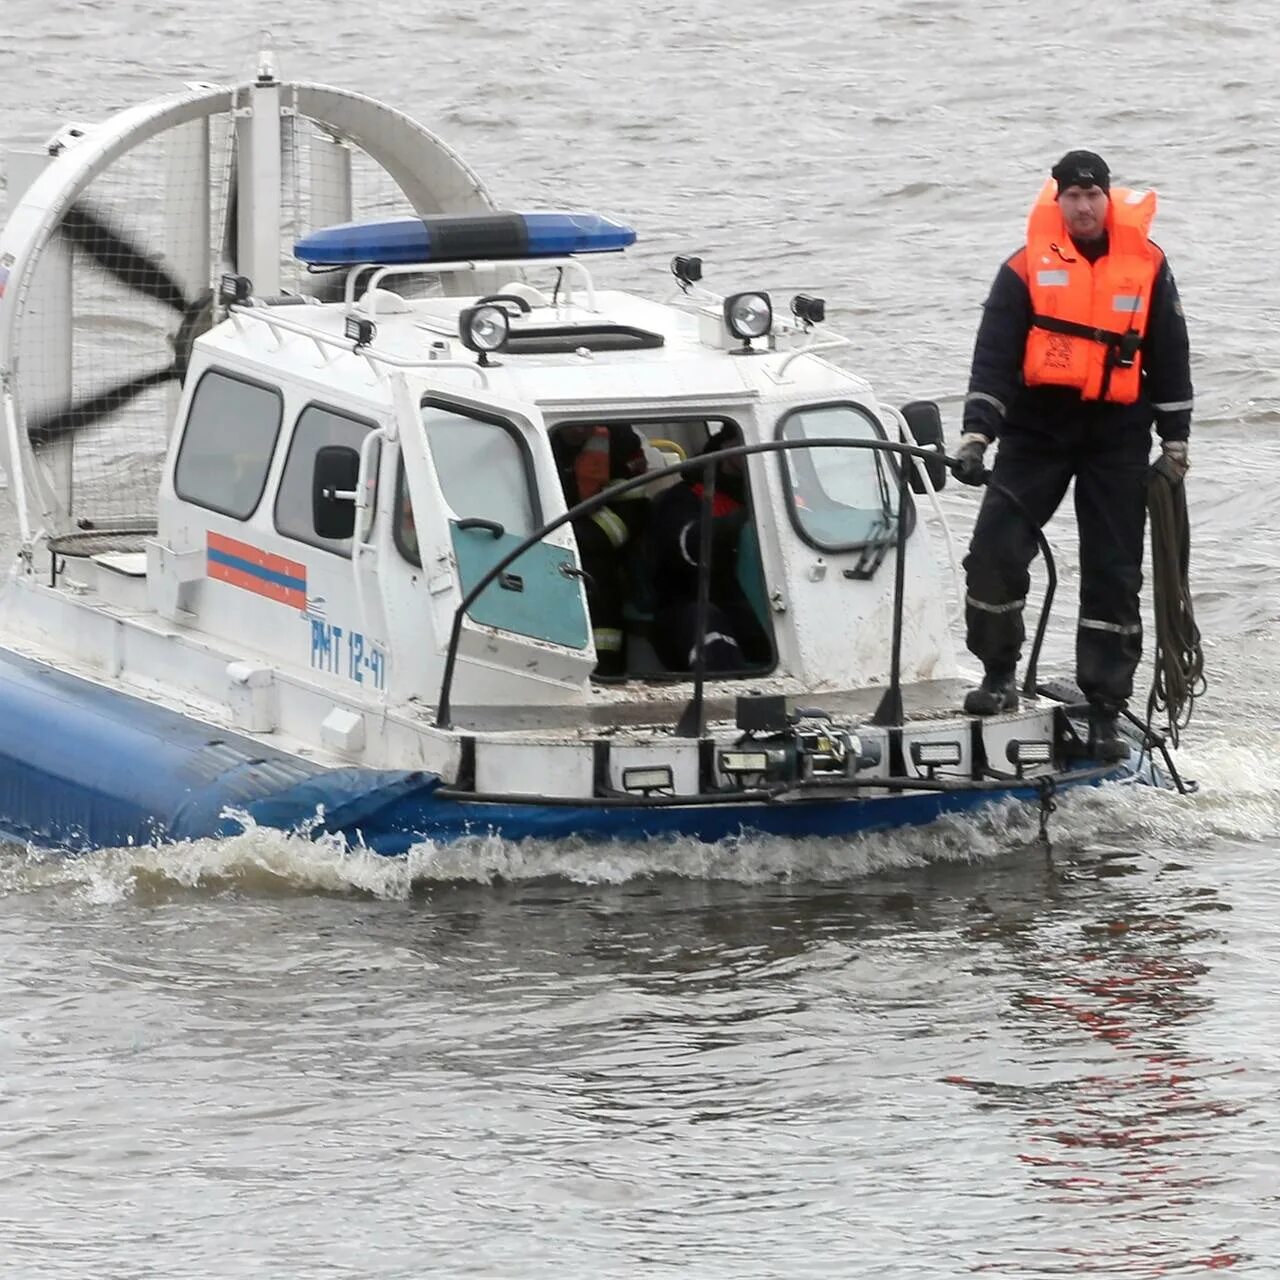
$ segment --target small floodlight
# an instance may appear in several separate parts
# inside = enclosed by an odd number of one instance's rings
[[[769,758],[767,752],[725,751],[720,754],[719,763],[722,771],[731,776],[766,773],[769,765]]]
[[[252,284],[247,276],[231,273],[221,275],[218,291],[218,301],[220,305],[227,306],[243,304],[250,299],[252,292]]]
[[[821,298],[803,294],[796,294],[791,301],[791,309],[793,314],[806,329],[815,324],[819,324],[825,321],[825,300]]]
[[[671,261],[671,270],[683,290],[687,292],[690,286],[702,279],[702,257],[688,255],[676,255]]]
[[[371,320],[354,315],[349,315],[345,318],[344,327],[344,335],[348,340],[352,341],[357,349],[368,345],[372,342],[376,332],[376,324]]]
[[[919,741],[912,743],[910,750],[911,759],[917,768],[924,769],[930,778],[938,768],[959,766],[962,758],[961,744],[956,741],[934,741]]]
[[[674,790],[673,769],[667,765],[624,768],[622,772],[623,791],[645,795],[660,793],[672,794]]]
[[[1018,776],[1021,777],[1026,769],[1037,766],[1051,765],[1054,757],[1054,748],[1052,743],[1046,740],[1014,740],[1009,742],[1006,749],[1006,757],[1016,768]]]

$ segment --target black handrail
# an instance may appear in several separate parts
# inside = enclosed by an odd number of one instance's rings
[[[706,465],[709,457],[700,455],[677,462],[611,486],[572,507],[536,529],[490,567],[466,594],[455,611],[437,708],[436,728],[451,728],[451,692],[463,622],[479,595],[525,552],[563,525],[591,513],[623,496],[664,477],[683,474]],[[954,471],[958,462],[934,449],[878,439],[826,438],[817,440],[776,440],[716,450],[715,460],[815,448],[856,448],[930,460],[941,458]],[[1042,533],[1037,527],[1037,538],[1051,573],[1031,663],[1034,669],[1057,575],[1052,572],[1052,553]],[[998,485],[997,491],[1008,497],[1023,514],[1027,514],[1014,497]],[[901,575],[895,579],[895,595],[901,597]],[[900,648],[902,630],[898,627],[894,646]],[[899,530],[903,520],[900,500]],[[894,669],[899,667],[895,656]]]
[[[901,654],[905,585],[905,556],[904,551],[907,533],[906,519],[908,482],[908,470],[906,466],[899,466],[898,512],[891,647],[890,682],[872,719],[873,724],[885,726],[901,726],[904,719],[904,709],[901,688]]]
[[[700,739],[705,729],[704,689],[706,668],[706,637],[710,605],[710,579],[714,505],[716,493],[716,460],[718,450],[710,455],[703,455],[705,467],[699,517],[699,553],[695,621],[695,640],[693,670],[694,684],[693,696],[678,721],[674,733],[679,737]]]

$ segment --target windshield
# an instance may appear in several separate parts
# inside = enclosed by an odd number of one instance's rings
[[[789,450],[780,454],[793,522],[801,536],[812,545],[826,551],[853,550],[887,536],[895,526],[897,485],[884,454],[872,449],[822,448],[810,450]],[[795,410],[783,417],[777,436],[784,441],[810,441],[836,438],[885,439],[877,421],[865,410],[850,403],[809,407]]]

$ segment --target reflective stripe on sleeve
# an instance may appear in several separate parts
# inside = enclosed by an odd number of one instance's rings
[[[729,634],[712,631],[705,634],[705,647],[715,642],[720,642],[738,650],[739,646],[735,637]],[[695,644],[690,651],[688,661],[691,668],[696,664],[697,648]]]
[[[1025,602],[1025,597],[1003,604],[993,604],[982,601],[970,595],[966,595],[966,604],[980,611],[993,614],[1001,614],[1014,612],[1023,609]]]
[[[620,548],[626,543],[629,533],[626,523],[615,513],[607,507],[602,507],[592,514],[591,519],[604,533],[614,548]]]
[[[1152,408],[1159,412],[1176,412],[1190,410],[1194,407],[1194,401],[1190,399],[1182,401],[1152,403]]]
[[[687,540],[691,532],[695,531],[697,522],[692,520],[684,526],[679,535],[678,544],[683,558],[688,565],[697,567],[698,560],[690,552]]]

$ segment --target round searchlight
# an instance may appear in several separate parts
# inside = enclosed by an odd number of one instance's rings
[[[509,335],[510,323],[509,315],[502,305],[494,303],[486,303],[462,310],[459,314],[459,336],[464,346],[480,354],[482,365],[488,353],[499,351],[505,346]]]
[[[731,334],[745,343],[768,334],[772,326],[772,306],[769,294],[765,292],[745,292],[727,297],[724,301],[724,320]]]

